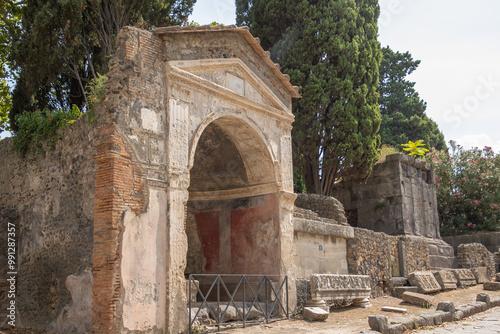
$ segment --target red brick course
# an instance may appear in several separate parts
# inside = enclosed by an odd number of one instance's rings
[[[118,303],[122,295],[122,289],[120,277],[121,233],[123,227],[122,216],[125,209],[130,207],[135,214],[139,214],[144,208],[145,201],[144,186],[144,174],[133,158],[129,149],[116,129],[114,124],[108,124],[99,129],[96,144],[97,153],[95,159],[97,165],[96,182],[96,191],[94,203],[94,237],[93,260],[93,313],[91,327],[91,333],[119,333],[121,316]]]

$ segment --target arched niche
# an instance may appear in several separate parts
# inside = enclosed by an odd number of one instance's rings
[[[235,117],[221,117],[211,122],[200,130],[193,147],[190,174],[189,198],[186,222],[186,231],[188,239],[187,261],[185,274],[279,274],[280,252],[279,238],[280,228],[280,216],[277,178],[270,152],[261,136],[246,122]]]

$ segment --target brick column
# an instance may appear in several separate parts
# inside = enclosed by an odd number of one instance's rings
[[[93,292],[91,333],[120,333],[121,311],[118,306],[122,295],[122,289],[120,277],[120,268],[121,232],[123,228],[122,215],[125,208],[131,208],[136,215],[142,211],[145,203],[143,174],[139,167],[134,162],[121,136],[116,130],[115,125],[111,123],[99,128],[96,143],[97,152],[95,159],[97,165],[96,180],[96,189],[94,203],[94,213],[93,276]]]

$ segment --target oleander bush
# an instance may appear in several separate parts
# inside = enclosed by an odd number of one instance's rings
[[[449,152],[432,148],[426,155],[426,160],[432,163],[435,170],[439,218],[441,225],[441,233],[445,235],[462,234],[477,231],[500,231],[500,155],[494,153],[491,147],[485,147],[481,149],[475,148],[467,150],[450,140],[450,148]]]

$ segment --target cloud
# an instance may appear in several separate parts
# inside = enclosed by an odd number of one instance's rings
[[[456,142],[461,145],[466,149],[471,149],[469,148],[476,147],[481,149],[487,146],[492,147],[495,153],[500,153],[500,140],[493,140],[489,135],[485,133],[480,133],[482,134],[477,134],[465,135],[457,140]]]

